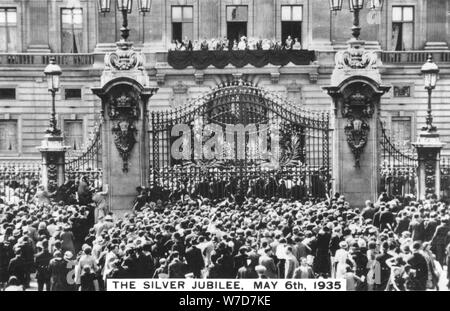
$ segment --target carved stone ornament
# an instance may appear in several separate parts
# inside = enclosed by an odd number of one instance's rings
[[[109,116],[113,122],[112,132],[115,145],[123,161],[123,172],[128,172],[128,160],[131,152],[137,141],[135,137],[137,130],[134,124],[135,121],[139,119],[139,99],[132,92],[124,93],[114,98],[110,98],[110,103]]]
[[[372,117],[374,113],[374,103],[369,96],[358,91],[357,91],[344,99],[342,109],[342,116],[347,119],[347,124],[344,128],[348,144],[355,158],[355,167],[359,168],[361,155],[366,147],[368,139],[368,135],[370,131],[370,127],[366,121]]]
[[[335,57],[336,69],[377,69],[377,62],[378,58],[376,53],[372,51],[368,51],[363,49],[354,47],[351,47],[347,50],[337,52]]]
[[[368,124],[362,120],[358,119],[352,119],[352,118],[348,120],[348,123],[344,129],[347,137],[347,141],[351,150],[354,155],[355,159],[355,167],[360,167],[360,157],[363,152],[368,140],[368,135],[370,128]]]
[[[122,169],[124,173],[128,173],[128,160],[131,152],[134,146],[137,142],[135,136],[138,133],[132,121],[126,120],[121,120],[116,122],[115,126],[112,129],[114,140],[115,145],[123,161],[123,165]]]
[[[134,119],[139,119],[139,114],[138,99],[131,94],[122,93],[119,97],[110,99],[110,108],[109,115],[111,119],[127,118]]]
[[[105,54],[105,70],[111,70],[113,69],[121,71],[136,69],[142,71],[144,70],[144,57],[142,53],[138,52],[132,47],[132,43],[122,41],[117,43],[117,47],[116,51],[109,53]]]

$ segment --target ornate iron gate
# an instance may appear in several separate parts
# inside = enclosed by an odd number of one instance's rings
[[[209,93],[181,108],[168,111],[150,113],[150,163],[149,182],[152,188],[160,190],[154,192],[177,200],[182,194],[189,194],[216,199],[231,196],[236,198],[251,197],[281,197],[298,199],[313,198],[324,198],[329,190],[331,177],[330,162],[329,119],[328,113],[308,111],[295,106],[279,96],[241,80],[220,85]],[[207,144],[215,156],[203,155]],[[241,137],[235,130],[239,127],[245,131]],[[213,133],[205,128],[213,126],[218,130]],[[174,152],[183,154],[182,159],[174,156]]]
[[[417,176],[418,160],[414,150],[403,150],[392,141],[387,132],[382,121],[380,119],[381,137],[381,166],[380,170],[381,184],[380,190],[388,194],[388,196],[393,197],[403,198],[407,195],[417,195]]]
[[[76,183],[83,176],[87,177],[91,185],[93,185],[96,189],[100,190],[102,185],[102,150],[101,129],[102,125],[95,126],[87,147],[81,154],[74,154],[69,152],[66,158],[65,168],[66,174],[66,180],[68,180]]]

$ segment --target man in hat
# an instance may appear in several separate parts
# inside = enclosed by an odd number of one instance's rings
[[[275,262],[272,249],[269,245],[264,249],[264,253],[259,259],[259,265],[264,267],[265,269],[265,275],[266,277],[271,279],[279,277],[278,276],[278,271]]]
[[[171,253],[172,260],[168,267],[168,272],[169,278],[182,279],[186,273],[186,264],[180,260],[180,255],[178,251],[175,251]]]
[[[38,291],[43,291],[45,284],[46,291],[50,291],[50,278],[49,267],[50,261],[52,257],[48,250],[48,244],[47,240],[42,242],[38,242],[36,246],[38,252],[35,257],[36,278],[38,285]]]
[[[15,257],[11,259],[11,260],[8,267],[8,273],[10,277],[15,276],[23,287],[24,287],[24,289],[28,286],[29,278],[29,273],[27,267],[26,261],[23,257],[23,251],[21,248],[17,248],[15,252]]]
[[[53,259],[50,260],[49,265],[49,269],[51,285],[51,291],[61,291],[65,290],[64,284],[66,283],[66,263],[63,259],[63,255],[61,251],[57,250],[53,255]]]
[[[422,244],[418,241],[414,241],[412,248],[412,253],[406,260],[409,265],[416,271],[416,275],[417,285],[418,286],[417,290],[425,291],[427,283],[428,277],[428,264],[425,258],[421,253]]]
[[[197,247],[197,240],[195,237],[190,239],[190,242],[188,242],[188,247],[186,250],[185,256],[187,264],[187,270],[188,272],[192,272],[196,278],[201,278],[201,270],[205,267],[204,263],[203,256],[200,249],[198,248]]]

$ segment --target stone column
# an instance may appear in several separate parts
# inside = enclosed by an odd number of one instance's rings
[[[324,88],[333,99],[333,108],[335,112],[333,146],[333,173],[335,177],[334,191],[344,195],[351,204],[356,207],[363,207],[366,199],[376,200],[378,195],[379,179],[379,155],[380,151],[379,136],[379,125],[380,99],[382,95],[388,91],[389,87],[382,85],[381,76],[378,70],[379,63],[375,52],[364,50],[364,41],[350,40],[347,50],[338,52],[336,56],[336,66],[331,77],[331,86]]]
[[[108,186],[108,199],[111,210],[119,212],[129,211],[136,196],[136,186],[147,186],[148,172],[148,118],[147,107],[149,99],[158,89],[151,88],[148,75],[145,71],[143,62],[144,56],[131,48],[132,43],[120,40],[117,44],[117,50],[106,55],[105,69],[101,78],[101,87],[92,89],[93,93],[100,97],[102,101],[102,115],[103,119],[102,132],[103,184]]]
[[[420,133],[418,141],[413,144],[417,150],[418,158],[418,199],[423,200],[430,196],[435,196],[438,200],[440,197],[440,157],[441,151],[445,144],[441,142],[439,134],[435,132],[428,132],[424,131]]]
[[[70,148],[64,145],[64,140],[62,136],[54,136],[50,134],[47,134],[38,149],[41,152],[42,158],[41,182],[48,190],[53,191],[58,187],[64,184],[65,172],[65,153]]]

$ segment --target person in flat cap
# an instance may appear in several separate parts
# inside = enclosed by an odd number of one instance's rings
[[[49,241],[45,240],[41,242],[36,243],[37,253],[34,260],[36,271],[36,278],[38,285],[38,291],[43,291],[45,286],[46,291],[50,291],[51,287],[49,267],[50,261],[52,257],[48,250],[48,242]]]

